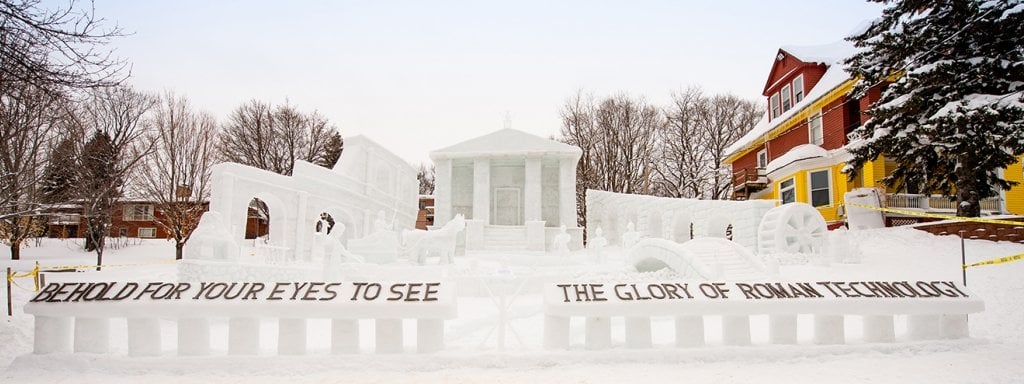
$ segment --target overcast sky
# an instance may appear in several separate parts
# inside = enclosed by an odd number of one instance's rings
[[[559,109],[579,88],[599,96],[622,92],[643,96],[654,103],[665,103],[672,91],[696,84],[713,93],[731,93],[758,100],[777,48],[783,45],[813,45],[838,41],[862,22],[880,16],[881,6],[857,0],[729,1],[324,1],[127,1],[97,0],[97,14],[115,22],[133,35],[115,41],[116,54],[132,62],[131,85],[150,91],[170,90],[188,96],[196,106],[209,111],[223,121],[235,107],[253,98],[277,104],[287,100],[303,110],[317,110],[330,119],[344,136],[365,135],[413,163],[428,162],[427,152],[503,128],[507,110],[514,128],[546,137],[556,135],[560,127]]]

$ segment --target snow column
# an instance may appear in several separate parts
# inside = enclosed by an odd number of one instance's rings
[[[489,223],[490,195],[490,163],[489,159],[474,159],[473,186],[473,199],[472,220],[467,220],[466,237],[466,250],[478,250],[483,248],[483,227]]]
[[[568,228],[577,228],[577,223],[575,179],[576,175],[576,161],[571,158],[560,159],[559,168],[559,216],[560,224],[564,225]]]
[[[435,159],[435,180],[436,182],[434,191],[435,201],[435,211],[434,215],[435,221],[435,226],[442,226],[452,218],[452,214],[451,210],[452,204],[452,163],[451,159]]]
[[[545,223],[542,219],[542,160],[539,158],[525,158],[525,183],[524,187],[525,201],[525,223],[527,231],[527,249],[531,251],[543,251],[545,248],[545,234],[544,229]]]

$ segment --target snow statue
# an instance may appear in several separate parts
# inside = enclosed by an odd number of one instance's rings
[[[553,244],[555,253],[565,256],[569,254],[568,244],[571,240],[571,236],[566,232],[566,225],[561,225],[559,229],[559,233],[553,238]]]
[[[603,235],[603,231],[601,227],[596,227],[594,236],[589,241],[587,246],[595,257],[596,261],[601,264],[602,264],[606,261],[604,257],[603,248],[607,245],[608,241]]]
[[[340,278],[340,265],[344,263],[365,263],[363,258],[348,251],[342,243],[341,239],[346,228],[344,224],[337,222],[329,233],[327,233],[324,239],[323,250],[324,257],[325,279],[335,279]]]
[[[239,253],[239,248],[237,244],[232,238],[221,216],[218,212],[211,211],[203,213],[198,225],[192,234],[182,253],[194,259],[215,260],[225,261],[238,259]]]
[[[784,265],[795,264],[804,264],[813,260],[819,263],[824,262],[827,231],[826,223],[817,209],[806,203],[789,203],[774,208],[768,211],[763,218],[758,229],[758,255],[773,255],[779,258],[780,263]]]
[[[375,263],[388,263],[396,261],[400,253],[400,241],[398,232],[392,230],[391,226],[385,218],[385,212],[382,210],[378,212],[373,224],[373,232],[362,238],[349,240],[348,245],[351,252],[355,254],[364,256],[367,261]]]
[[[626,232],[622,234],[622,244],[623,248],[630,248],[638,242],[640,238],[640,233],[635,230],[635,224],[631,221],[627,223],[627,228]]]
[[[457,235],[465,229],[466,225],[463,215],[459,214],[438,229],[429,231],[423,230],[405,230],[402,234],[402,241],[405,253],[415,258],[416,263],[422,265],[426,263],[426,258],[430,253],[435,253],[440,257],[439,264],[449,264],[453,262],[456,245]]]

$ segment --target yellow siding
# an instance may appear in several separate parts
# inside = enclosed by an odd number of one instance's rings
[[[1017,163],[1005,168],[1004,176],[1007,180],[1020,183],[1005,193],[1007,211],[1011,214],[1024,215],[1024,169],[1022,169],[1022,162],[1024,162],[1024,157],[1020,157]]]
[[[886,176],[885,161],[884,157],[880,156],[876,160],[865,163],[861,173],[861,182],[862,186],[868,188],[879,187],[884,189],[884,185],[880,180]]]

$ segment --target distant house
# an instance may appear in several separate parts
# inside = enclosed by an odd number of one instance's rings
[[[418,199],[419,201],[419,209],[415,228],[418,229],[424,230],[434,225],[434,197],[430,195],[420,195]]]
[[[115,203],[112,210],[109,237],[150,238],[167,238],[172,237],[159,222],[163,215],[154,202],[145,200],[123,200]],[[86,222],[81,204],[65,204],[49,208],[46,214],[48,217],[47,236],[53,238],[83,238]],[[204,212],[208,207],[208,203],[203,203]]]
[[[814,205],[832,226],[840,225],[843,219],[844,193],[857,188],[877,188],[883,192],[886,206],[925,212],[955,213],[955,200],[923,191],[896,191],[887,189],[879,180],[893,172],[897,164],[883,158],[867,163],[854,180],[848,180],[842,169],[853,156],[845,149],[849,142],[848,135],[869,118],[863,112],[879,99],[884,85],[873,87],[864,97],[856,98],[850,93],[856,81],[843,67],[842,60],[853,53],[853,46],[845,41],[829,45],[802,47],[790,46],[779,48],[762,91],[768,103],[763,117],[753,130],[728,147],[726,162],[731,165],[734,176],[734,197],[738,199],[774,199],[783,203],[802,202]],[[1002,213],[1024,214],[1024,186],[1019,185],[1013,189],[1001,193],[1000,197],[982,200],[982,211],[987,214]],[[1019,161],[1002,172],[1008,181],[1024,182],[1021,165]],[[890,225],[917,221],[910,217],[887,215]]]

